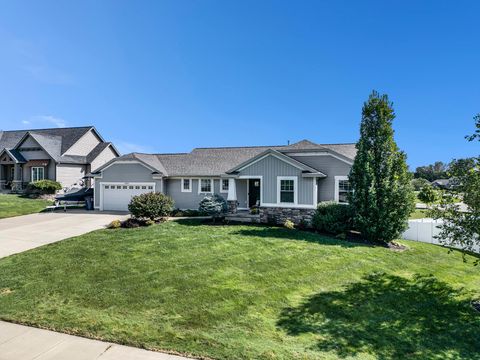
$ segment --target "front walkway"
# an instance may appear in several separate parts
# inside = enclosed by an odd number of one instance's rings
[[[188,360],[185,357],[177,356],[140,349],[94,340],[87,339],[75,336],[48,331],[0,321],[0,360],[97,360]]]
[[[31,249],[44,245],[87,233],[104,227],[112,221],[116,219],[126,219],[125,213],[110,213],[94,211],[76,210],[67,210],[66,213],[62,211],[40,213],[0,219],[0,258]]]

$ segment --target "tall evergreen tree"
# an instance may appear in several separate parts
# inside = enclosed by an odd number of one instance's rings
[[[408,171],[405,153],[399,150],[394,140],[394,132],[392,128],[392,123],[395,116],[392,104],[388,99],[388,95],[381,95],[374,90],[363,106],[359,140],[357,144],[357,154],[349,177],[353,191],[350,197],[350,201],[355,211],[355,224],[365,238],[371,241],[386,243],[396,238],[407,228],[409,215],[414,210],[414,195],[411,183],[411,175]]]

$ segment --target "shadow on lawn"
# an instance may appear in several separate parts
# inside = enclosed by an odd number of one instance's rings
[[[380,359],[400,359],[404,358],[427,359],[439,358],[476,359],[480,358],[480,315],[474,311],[468,300],[460,300],[462,292],[455,289],[431,276],[416,276],[411,280],[396,276],[383,274],[372,274],[361,281],[350,285],[343,291],[326,292],[315,294],[298,307],[284,309],[277,324],[291,335],[310,334],[321,336],[314,349],[334,352],[341,357],[352,356],[362,352],[373,354]]]
[[[276,239],[283,239],[296,240],[316,243],[326,245],[340,246],[349,248],[358,246],[367,247],[367,246],[372,247],[375,245],[359,242],[353,242],[346,240],[338,239],[325,235],[307,231],[295,230],[290,230],[285,228],[265,226],[261,227],[257,225],[250,228],[246,227],[232,233],[236,235],[258,237],[262,237]]]

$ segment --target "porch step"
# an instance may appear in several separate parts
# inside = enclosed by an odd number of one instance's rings
[[[246,212],[245,213],[239,212],[240,213],[232,214],[228,214],[225,218],[226,220],[235,222],[254,223],[259,223],[260,221],[260,217],[258,214],[254,215]]]

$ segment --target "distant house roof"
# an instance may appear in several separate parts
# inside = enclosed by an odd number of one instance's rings
[[[29,135],[48,153],[51,158],[60,163],[85,164],[90,162],[98,156],[104,149],[112,144],[104,141],[92,125],[82,127],[57,128],[43,129],[18,130],[6,131],[0,131],[0,149],[7,149],[18,159],[16,154],[21,155],[17,148]],[[95,147],[87,156],[67,155],[63,154],[84,135],[92,129],[102,142]]]
[[[269,150],[273,150],[287,156],[289,152],[296,151],[331,152],[349,160],[353,161],[356,153],[355,144],[316,144],[307,140],[289,145],[261,146],[233,147],[195,148],[189,153],[151,154],[133,153],[122,156],[111,161],[97,170],[100,171],[113,162],[121,160],[126,161],[140,160],[153,168],[158,172],[166,176],[176,177],[187,176],[219,176],[224,174],[241,164]],[[322,169],[313,169],[304,164],[304,167],[316,172],[320,173]],[[292,161],[300,162],[291,158]]]

